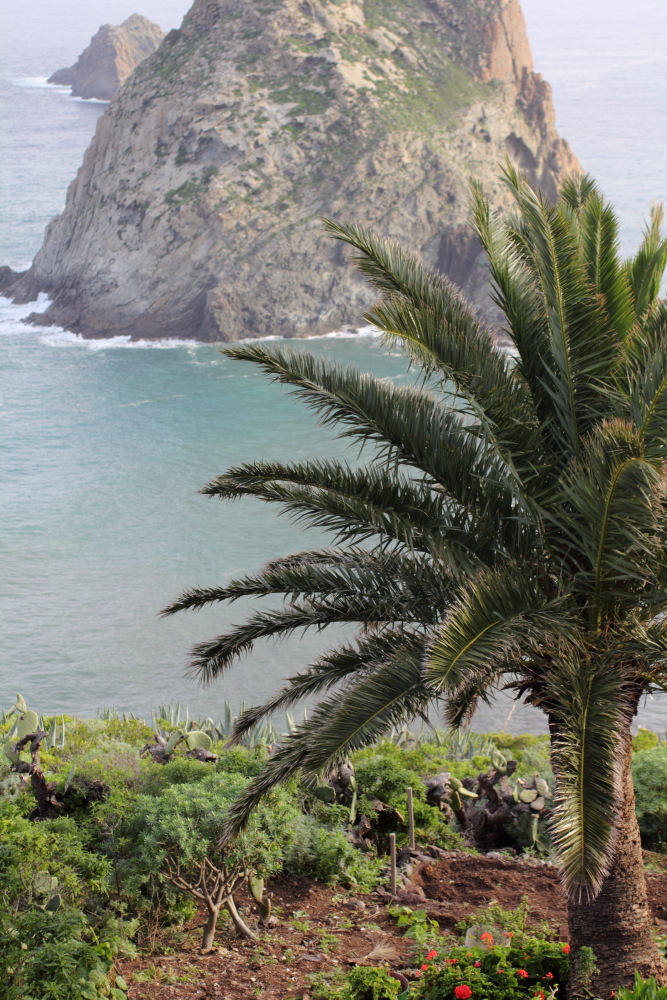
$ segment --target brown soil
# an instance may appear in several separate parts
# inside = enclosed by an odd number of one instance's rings
[[[257,943],[241,941],[222,923],[217,938],[218,951],[205,956],[199,954],[203,910],[186,928],[172,954],[152,956],[122,963],[118,970],[130,984],[128,1000],[251,1000],[258,996],[266,1000],[308,1000],[308,974],[337,967],[347,969],[353,964],[376,964],[382,958],[364,959],[374,948],[382,947],[385,960],[396,969],[411,969],[410,942],[386,911],[387,895],[357,896],[321,886],[306,877],[272,881],[270,891],[278,924]],[[547,866],[451,852],[445,858],[416,866],[407,889],[397,899],[415,909],[424,909],[440,924],[442,933],[453,930],[454,924],[479,907],[495,902],[507,909],[515,909],[524,896],[529,900],[531,922],[547,920],[561,940],[567,940],[566,902],[561,892],[557,870]],[[648,893],[656,924],[667,933],[667,870],[647,872]],[[248,899],[240,895],[239,904],[250,922],[253,908]],[[137,983],[135,976],[150,977]]]

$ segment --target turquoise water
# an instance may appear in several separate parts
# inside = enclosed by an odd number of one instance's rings
[[[225,360],[214,347],[186,344],[132,345],[122,342],[85,342],[64,331],[45,331],[26,326],[20,319],[31,310],[3,302],[0,313],[0,707],[10,704],[17,689],[43,711],[91,712],[104,704],[145,713],[151,705],[182,700],[194,711],[216,716],[226,698],[235,705],[265,697],[289,671],[301,669],[336,637],[308,636],[260,647],[218,684],[204,692],[182,676],[190,645],[243,618],[244,606],[161,620],[157,612],[187,586],[220,583],[271,558],[322,541],[257,504],[222,505],[198,495],[197,489],[231,463],[252,457],[296,458],[344,451],[295,401],[245,366]],[[560,127],[586,166],[592,167],[620,206],[627,249],[637,244],[640,217],[651,197],[665,195],[664,66],[664,9],[652,1],[638,4],[631,23],[619,4],[573,4],[547,10],[541,0],[527,0],[526,8],[537,64],[554,83]],[[64,193],[104,106],[71,100],[61,88],[46,88],[42,80],[55,68],[71,63],[100,22],[118,22],[134,10],[119,1],[53,5],[43,0],[25,0],[8,25],[0,81],[0,176],[4,221],[0,236],[0,264],[26,265],[40,244],[44,224],[64,204]],[[386,354],[372,336],[321,338],[300,346],[394,379],[407,378],[403,357]],[[140,10],[167,28],[177,24],[187,4],[149,1]],[[502,698],[475,721],[478,728],[500,728],[512,706]],[[541,729],[541,716],[524,708],[513,713],[511,729]],[[654,701],[643,710],[642,721],[664,730],[667,720],[664,703]],[[652,130],[651,141],[635,146],[644,130]],[[599,12],[611,11],[600,30]]]

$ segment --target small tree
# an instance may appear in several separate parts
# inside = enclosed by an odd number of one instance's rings
[[[246,780],[238,775],[214,774],[192,783],[170,786],[159,797],[145,796],[133,818],[132,827],[138,838],[138,850],[144,870],[162,877],[206,906],[208,916],[203,930],[202,951],[211,951],[220,911],[226,908],[240,936],[253,940],[257,936],[247,925],[236,907],[234,895],[244,881],[248,880],[254,899],[261,900],[261,878],[278,870],[282,860],[281,846],[288,838],[288,819],[292,812],[279,797],[266,804],[255,813],[245,832],[220,849],[219,839],[230,805],[246,785]]]

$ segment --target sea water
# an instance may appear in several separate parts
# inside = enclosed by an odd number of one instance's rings
[[[0,707],[9,705],[18,689],[39,710],[91,712],[109,705],[144,713],[157,703],[188,702],[191,712],[219,716],[224,701],[254,703],[272,693],[283,678],[309,665],[319,653],[350,633],[344,628],[259,646],[208,691],[183,675],[189,647],[244,619],[251,602],[163,619],[158,612],[186,587],[222,584],[276,556],[325,542],[324,534],[309,531],[257,503],[220,504],[196,491],[229,465],[254,458],[300,459],[326,454],[344,457],[345,447],[286,392],[268,384],[252,367],[225,359],[215,347],[180,341],[132,343],[123,338],[90,342],[63,330],[28,327],[22,317],[47,305],[43,299],[26,307],[0,302]],[[627,252],[636,247],[648,201],[666,196],[665,13],[662,3],[644,0],[629,11],[619,2],[547,5],[540,0],[526,0],[525,7],[537,67],[553,82],[560,130],[619,207]],[[54,69],[71,64],[101,22],[119,23],[136,5],[115,0],[54,5],[43,0],[25,0],[4,26],[6,45],[0,79],[0,180],[4,223],[0,235],[0,264],[26,266],[40,245],[45,224],[59,209],[104,105],[71,99],[66,88],[47,87],[44,80]],[[408,377],[403,356],[386,351],[370,332],[345,332],[297,346],[400,382]],[[505,695],[479,712],[475,727],[542,730],[542,715],[524,707],[515,711]],[[140,10],[167,29],[177,25],[188,3],[145,1]],[[656,699],[642,709],[642,723],[664,730],[667,720],[664,703]]]

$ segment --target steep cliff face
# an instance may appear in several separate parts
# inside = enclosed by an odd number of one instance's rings
[[[107,24],[99,29],[73,66],[56,71],[47,82],[54,84],[72,86],[72,95],[108,101],[119,89],[140,62],[156,51],[165,35],[159,25],[137,14],[133,14],[119,26]]]
[[[564,173],[579,166],[566,143],[556,134],[549,87],[534,73],[519,0],[254,0],[197,0],[182,23],[136,71],[109,106],[68,194],[65,212],[52,222],[31,270],[14,283],[14,292],[26,302],[38,291],[47,291],[54,302],[41,321],[60,323],[87,336],[188,337],[205,340],[227,340],[272,334],[287,336],[317,334],[357,323],[373,295],[347,262],[340,246],[323,238],[319,216],[359,221],[408,244],[479,299],[485,279],[476,244],[466,227],[468,178],[481,177],[494,203],[502,206],[505,196],[497,178],[497,162],[509,154],[550,196]]]

